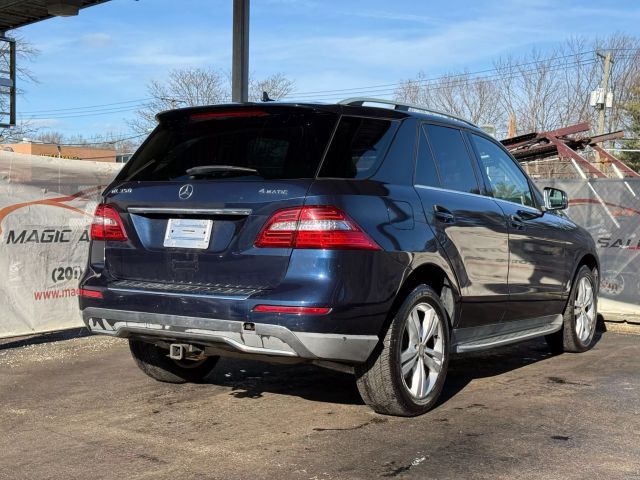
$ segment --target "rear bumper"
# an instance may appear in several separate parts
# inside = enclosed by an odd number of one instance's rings
[[[86,307],[82,313],[85,324],[92,333],[126,338],[132,337],[181,342],[186,342],[216,347],[248,354],[281,357],[291,357],[309,360],[324,360],[340,362],[359,363],[366,361],[378,342],[377,335],[352,335],[329,333],[292,332],[286,326],[262,323],[254,323],[255,330],[245,328],[245,322],[239,321],[100,308]]]

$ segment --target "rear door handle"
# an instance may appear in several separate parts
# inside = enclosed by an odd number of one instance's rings
[[[511,215],[510,218],[510,224],[514,229],[519,230],[524,230],[525,226],[524,222],[519,216],[515,215]]]
[[[452,212],[445,208],[439,205],[434,205],[433,208],[436,219],[444,223],[450,224],[455,222],[455,217]]]

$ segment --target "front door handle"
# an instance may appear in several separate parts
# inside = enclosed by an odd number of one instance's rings
[[[434,205],[433,208],[436,219],[444,223],[450,224],[455,222],[455,217],[452,212],[445,208],[439,205]]]
[[[514,229],[519,230],[524,230],[525,226],[524,222],[519,216],[515,215],[511,215],[510,218],[510,224]]]

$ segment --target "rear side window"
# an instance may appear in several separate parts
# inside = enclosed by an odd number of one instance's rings
[[[343,116],[337,128],[333,139],[322,166],[319,176],[323,177],[353,179],[366,178],[372,175],[377,169],[386,154],[398,126],[398,122],[390,120]]]
[[[197,113],[177,119],[168,120],[157,128],[149,139],[126,166],[119,178],[137,181],[184,181],[193,178],[186,170],[196,167],[219,166],[240,167],[256,171],[220,170],[207,172],[206,177],[254,180],[267,179],[281,179],[314,178],[338,118],[337,114],[320,112],[287,110],[273,113],[262,111],[235,109],[225,116],[224,111],[214,110],[210,113]]]
[[[447,189],[478,194],[479,190],[471,159],[460,130],[452,128],[434,125],[427,125],[426,128],[440,175],[442,187]]]

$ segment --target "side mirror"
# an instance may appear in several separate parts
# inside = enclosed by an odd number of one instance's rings
[[[568,208],[568,198],[566,192],[562,190],[550,187],[544,187],[544,204],[546,211],[563,210]]]

